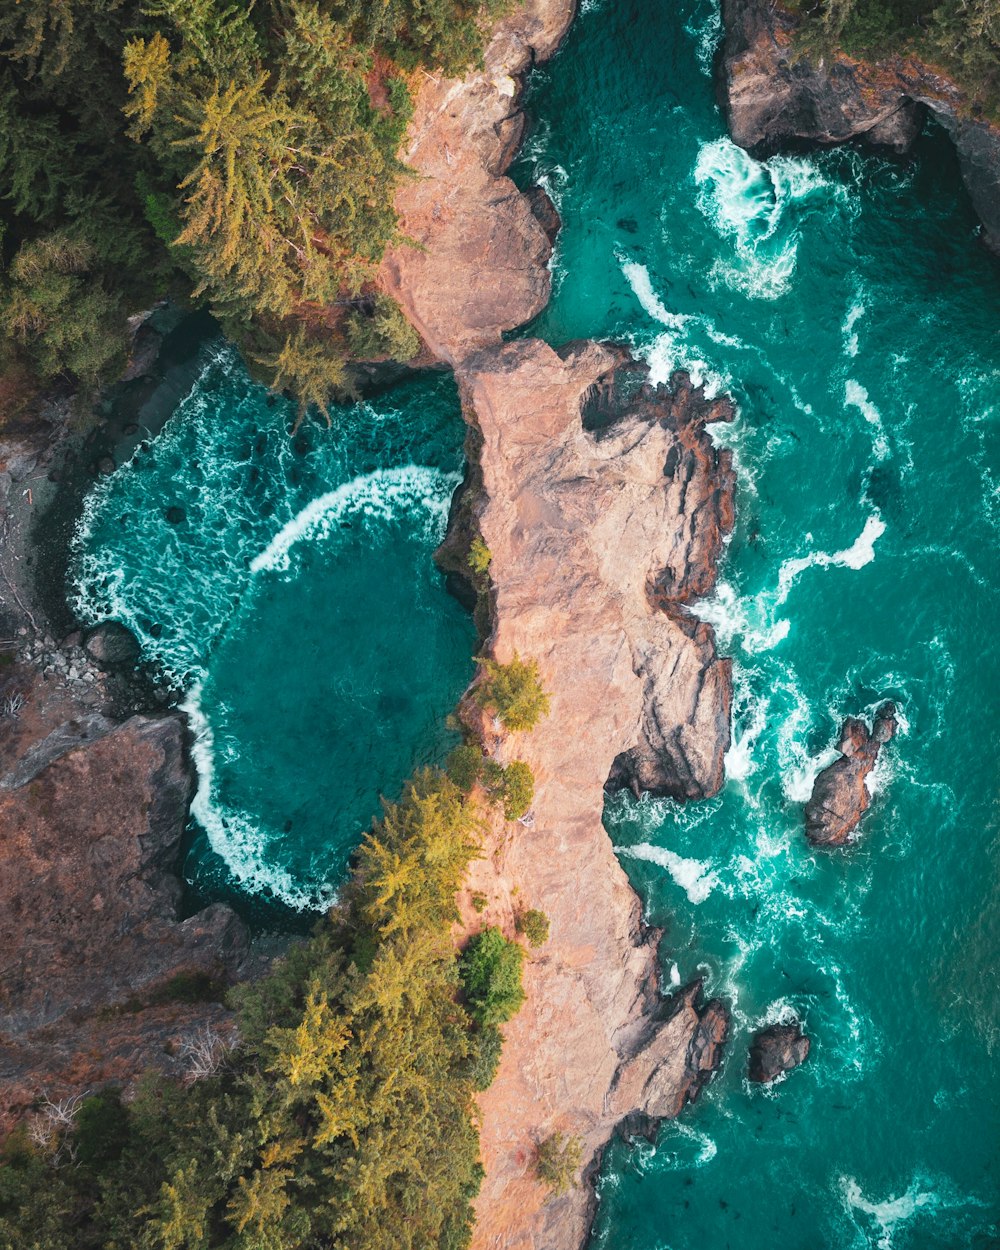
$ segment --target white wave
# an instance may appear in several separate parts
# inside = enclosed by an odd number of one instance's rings
[[[725,776],[731,781],[743,783],[757,771],[758,764],[754,757],[758,741],[768,722],[769,699],[762,694],[757,694],[751,679],[751,672],[735,662],[733,668],[734,704],[732,718],[732,737],[730,747],[725,756]],[[748,793],[747,800],[752,801]]]
[[[630,847],[618,848],[618,855],[657,864],[666,869],[675,883],[683,889],[692,904],[699,904],[705,901],[719,884],[718,875],[712,870],[709,862],[685,858],[667,849],[646,842]]]
[[[647,267],[618,253],[617,257],[623,274],[641,306],[650,318],[664,328],[649,345],[637,344],[637,349],[646,359],[650,372],[650,381],[655,385],[668,382],[674,371],[681,369],[687,371],[695,385],[704,386],[707,396],[714,396],[726,387],[726,378],[710,366],[693,344],[693,335],[701,328],[710,338],[713,332],[730,345],[738,341],[718,334],[705,318],[691,314],[671,313],[654,290],[651,276]]]
[[[417,506],[425,508],[440,523],[446,522],[451,490],[459,479],[435,469],[411,465],[401,468],[383,469],[358,477],[311,501],[274,536],[265,549],[250,562],[251,573],[289,568],[291,547],[303,540],[327,535],[333,524],[347,512],[359,512],[367,518],[389,520],[403,511]]]
[[[694,18],[684,26],[685,33],[695,41],[695,56],[703,74],[711,76],[716,52],[722,33],[721,6],[714,3],[710,6],[707,16]]]
[[[853,304],[848,311],[841,328],[844,342],[844,353],[852,358],[858,356],[859,346],[859,338],[855,328],[858,322],[865,314],[867,310],[865,304],[859,301]]]
[[[942,1191],[942,1187],[932,1184],[929,1178],[917,1176],[903,1194],[878,1201],[868,1200],[857,1180],[850,1176],[840,1176],[839,1183],[843,1202],[853,1220],[856,1212],[868,1217],[874,1226],[876,1250],[892,1250],[895,1232],[923,1213],[931,1214],[944,1208],[966,1205],[979,1205],[975,1200]]]
[[[873,561],[875,557],[875,542],[885,533],[886,525],[876,511],[867,518],[861,534],[850,547],[832,553],[812,552],[805,556],[787,559],[780,565],[776,603],[780,606],[785,603],[793,585],[800,575],[809,568],[838,566],[858,570]]]
[[[191,805],[191,815],[206,833],[210,846],[224,861],[236,880],[251,893],[272,895],[291,907],[300,910],[330,907],[336,896],[336,890],[327,884],[304,885],[272,862],[269,853],[270,834],[244,813],[225,808],[218,801],[215,782],[216,747],[212,728],[202,706],[202,684],[197,682],[181,705],[188,718],[193,735],[192,755],[198,780],[197,790]]]
[[[889,447],[881,414],[877,408],[871,401],[866,388],[853,379],[848,379],[845,385],[845,405],[857,408],[874,430],[874,449],[877,459],[884,460],[889,454]]]
[[[787,292],[795,269],[799,239],[797,206],[819,192],[838,194],[838,190],[809,159],[778,156],[764,162],[756,160],[726,137],[701,144],[693,173],[699,210],[722,237],[730,239],[734,253],[732,261],[718,259],[711,274],[727,285],[755,298],[773,299]]]

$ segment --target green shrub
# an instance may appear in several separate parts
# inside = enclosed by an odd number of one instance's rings
[[[563,1194],[576,1184],[576,1176],[582,1161],[582,1144],[579,1137],[571,1137],[557,1131],[544,1140],[537,1148],[536,1165],[536,1174],[541,1181],[546,1184],[557,1194]]]
[[[475,689],[474,696],[481,707],[493,712],[507,729],[514,731],[531,730],[549,710],[549,697],[541,685],[537,663],[534,659],[525,661],[515,652],[513,659],[506,664],[487,658],[481,658],[477,661],[483,669],[484,678]]]
[[[83,1166],[100,1166],[118,1160],[128,1140],[129,1134],[128,1115],[117,1091],[106,1090],[97,1095],[86,1099],[81,1105],[75,1121],[76,1161]]]
[[[465,794],[469,794],[482,776],[484,764],[482,749],[476,743],[468,743],[454,748],[447,757],[445,764],[445,771],[450,780]]]
[[[487,903],[487,896],[483,893],[478,891],[472,894],[472,905],[477,914],[481,914],[485,910]]]
[[[459,962],[459,970],[469,1012],[481,1027],[495,1026],[512,1018],[525,999],[521,978],[522,972],[523,950],[516,942],[508,941],[497,927],[487,927],[471,939]]]
[[[509,820],[521,819],[529,809],[534,796],[534,777],[530,766],[522,761],[515,760],[505,767],[487,757],[481,761],[481,779],[491,801],[502,804],[505,818]]]
[[[550,922],[548,917],[542,910],[530,909],[518,915],[516,922],[517,932],[526,937],[531,947],[536,948],[541,946],[548,940],[550,932]]]
[[[397,303],[388,296],[380,294],[375,297],[373,310],[369,313],[358,311],[348,315],[346,329],[347,342],[352,356],[362,360],[382,358],[386,357],[404,363],[412,359],[419,353],[421,346],[420,338],[408,321]]]
[[[469,1073],[475,1088],[479,1091],[487,1089],[495,1078],[501,1055],[503,1039],[499,1029],[495,1025],[485,1027],[475,1032],[470,1039],[472,1047],[470,1056]]]
[[[514,760],[504,769],[501,795],[505,817],[509,820],[519,819],[527,813],[531,806],[534,796],[534,775],[529,765],[523,761]]]
[[[477,535],[472,541],[467,559],[468,566],[476,575],[483,576],[488,572],[492,557],[490,550],[481,536]]]

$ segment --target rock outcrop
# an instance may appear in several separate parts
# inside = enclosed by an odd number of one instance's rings
[[[1000,127],[970,114],[959,88],[950,78],[915,57],[895,57],[869,64],[841,54],[818,61],[796,54],[793,45],[799,19],[780,4],[767,0],[722,0],[725,35],[723,58],[724,90],[730,130],[736,144],[766,153],[795,140],[832,144],[858,139],[902,153],[908,150],[919,133],[930,111],[949,133],[958,153],[962,174],[982,223],[984,242],[1000,253]]]
[[[818,774],[805,809],[805,824],[808,838],[815,845],[835,847],[845,845],[871,801],[866,780],[876,763],[881,747],[893,737],[897,728],[894,704],[886,702],[877,712],[871,732],[862,719],[850,718],[845,719],[837,747],[842,756]]]
[[[489,546],[492,632],[486,649],[502,661],[517,653],[537,659],[552,711],[531,733],[503,738],[487,717],[476,726],[495,759],[526,759],[537,781],[529,825],[497,826],[484,859],[472,866],[463,917],[469,925],[497,922],[511,932],[518,907],[541,907],[551,919],[551,939],[525,966],[527,1002],[509,1026],[497,1081],[481,1098],[484,1177],[474,1245],[515,1250],[582,1245],[592,1216],[593,1193],[587,1187],[550,1201],[534,1176],[532,1151],[540,1138],[556,1130],[581,1137],[588,1175],[616,1126],[638,1131],[682,1109],[717,1063],[728,1015],[720,1002],[700,1006],[697,986],[666,1002],[658,994],[656,935],[643,927],[638,903],[602,826],[603,784],[624,756],[632,769],[654,771],[664,790],[682,797],[718,790],[729,736],[730,665],[716,655],[712,629],[685,612],[684,600],[710,590],[723,534],[732,522],[733,475],[728,453],[714,449],[703,423],[729,413],[677,375],[671,388],[653,388],[620,350],[585,341],[558,352],[538,340],[521,340],[472,355],[456,371],[480,466],[473,497],[461,508]],[[474,891],[489,900],[482,916],[470,906]]]
[[[802,1033],[800,1022],[777,1024],[756,1034],[750,1047],[748,1075],[750,1080],[757,1083],[771,1083],[783,1074],[801,1065],[808,1057],[811,1046],[810,1039]]]
[[[575,14],[576,0],[527,0],[500,23],[485,53],[483,70],[460,80],[427,78],[417,96],[414,115],[401,159],[419,175],[403,184],[396,198],[401,234],[422,246],[401,245],[388,252],[379,275],[380,286],[399,302],[435,358],[454,365],[472,351],[498,341],[502,332],[527,322],[543,308],[549,299],[552,219],[540,199],[530,201],[505,174],[520,145],[526,119],[518,104],[522,87],[520,77],[531,64],[553,55]]]
[[[211,1025],[223,1039],[231,1029],[231,1015],[221,1005],[221,992],[247,958],[248,934],[231,909],[218,903],[181,922],[176,911],[182,889],[177,873],[193,780],[182,718],[136,716],[117,726],[96,709],[86,710],[59,680],[45,681],[28,670],[20,675],[26,702],[7,722],[0,762],[0,920],[0,1129],[43,1090],[62,1093],[130,1079],[150,1065],[181,1071],[184,1036]]]

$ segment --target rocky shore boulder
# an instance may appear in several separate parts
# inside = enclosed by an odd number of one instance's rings
[[[895,56],[874,62],[858,61],[842,53],[817,59],[802,54],[795,44],[800,18],[782,4],[766,0],[722,0],[725,35],[722,63],[723,88],[731,136],[739,146],[766,154],[798,140],[827,145],[858,140],[901,153],[908,151],[921,131],[928,112],[946,129],[955,145],[963,177],[983,226],[983,239],[992,250],[1000,253],[1000,125],[971,113],[960,89],[952,80],[913,56]]]
[[[749,1080],[758,1083],[770,1083],[786,1072],[802,1064],[809,1055],[811,1044],[810,1039],[802,1033],[800,1022],[777,1024],[756,1034],[749,1050]]]
[[[898,727],[894,704],[887,702],[878,710],[871,731],[863,721],[854,717],[845,719],[837,748],[842,756],[817,775],[810,798],[805,807],[806,834],[814,845],[839,847],[847,842],[870,802],[866,779],[874,767],[882,746],[893,737]]]
[[[687,1103],[694,1102],[704,1087],[721,1066],[730,1027],[730,1011],[721,999],[702,1000],[703,983],[699,978],[666,1001],[659,1016],[653,1012],[646,1035],[637,1046],[634,1054],[621,1066],[611,1096],[611,1104],[620,1114],[619,1130],[623,1135],[655,1137],[658,1126],[665,1119],[676,1117]]]
[[[170,1066],[184,1033],[207,1023],[224,1032],[231,1018],[221,1003],[222,993],[248,955],[248,932],[230,908],[218,903],[180,922],[179,855],[194,783],[186,742],[186,728],[180,716],[136,716],[116,727],[94,723],[74,746],[65,734],[50,761],[19,784],[0,785],[0,940],[4,969],[0,999],[0,1123],[43,1088],[67,1090],[96,1087],[107,1081],[126,1082],[149,1065]]]
[[[138,659],[141,648],[134,634],[123,625],[115,621],[106,621],[95,627],[87,634],[84,645],[87,654],[103,668],[108,669],[133,666]]]

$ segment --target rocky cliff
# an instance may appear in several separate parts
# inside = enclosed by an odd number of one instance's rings
[[[733,478],[729,456],[713,446],[704,424],[732,416],[727,401],[710,402],[681,375],[657,391],[622,350],[585,341],[558,351],[534,339],[501,345],[501,333],[534,317],[549,298],[551,241],[558,223],[542,195],[521,195],[504,175],[523,130],[518,73],[554,51],[573,14],[572,0],[532,0],[500,25],[485,57],[485,69],[461,82],[429,80],[421,89],[405,158],[418,175],[397,197],[403,231],[423,246],[393,250],[382,267],[381,284],[396,297],[436,358],[455,367],[469,426],[469,472],[442,558],[456,585],[469,573],[464,557],[473,534],[480,534],[492,553],[489,594],[480,599],[478,617],[489,653],[505,661],[516,651],[539,660],[552,712],[532,733],[505,737],[467,700],[464,712],[497,760],[526,759],[536,775],[536,796],[531,817],[512,825],[497,817],[461,900],[462,935],[488,922],[513,935],[518,911],[540,907],[551,919],[551,938],[525,965],[526,1004],[508,1027],[498,1078],[481,1099],[484,1182],[478,1202],[474,1246],[487,1250],[562,1250],[584,1244],[593,1214],[595,1197],[589,1184],[555,1198],[535,1179],[535,1148],[553,1130],[582,1138],[585,1179],[593,1180],[601,1153],[616,1128],[643,1133],[694,1098],[719,1061],[729,1019],[721,1002],[703,1003],[697,984],[667,1000],[658,992],[657,934],[643,927],[639,905],[601,823],[605,783],[694,799],[717,791],[729,738],[730,670],[716,654],[712,629],[689,614],[686,604],[711,590],[723,537],[732,524]]]
[[[725,35],[722,62],[722,80],[730,130],[734,141],[745,148],[768,152],[797,139],[828,145],[858,139],[902,153],[910,149],[929,112],[946,128],[956,146],[963,177],[983,226],[983,241],[1000,253],[1000,127],[970,114],[959,88],[950,78],[917,58],[899,56],[870,63],[840,54],[817,61],[798,54],[793,46],[799,19],[773,0],[722,0]]]
[[[546,305],[550,289],[551,223],[539,202],[521,194],[505,172],[517,151],[526,121],[519,104],[524,70],[554,54],[574,15],[577,0],[528,0],[500,24],[485,53],[483,69],[460,80],[426,78],[416,98],[415,113],[401,158],[418,175],[403,185],[395,200],[403,236],[419,245],[402,244],[389,252],[380,271],[379,284],[398,301],[436,358],[453,365],[474,350],[497,341],[501,332],[525,323]]]
[[[718,1063],[728,1017],[722,1003],[701,1004],[696,987],[668,1002],[659,995],[655,934],[643,928],[639,905],[601,823],[605,780],[622,772],[682,799],[717,791],[729,737],[730,667],[716,655],[712,630],[686,612],[683,601],[711,589],[721,541],[732,520],[733,475],[728,453],[715,449],[703,425],[732,415],[727,400],[709,402],[679,374],[669,389],[653,389],[619,351],[587,341],[558,352],[538,340],[524,340],[468,356],[457,371],[467,416],[473,425],[482,476],[471,505],[476,527],[491,551],[492,653],[504,661],[516,652],[537,659],[551,702],[551,714],[529,734],[502,736],[489,721],[479,726],[488,748],[501,762],[523,757],[536,775],[532,821],[494,829],[486,857],[472,868],[464,912],[467,923],[497,922],[512,932],[516,910],[536,906],[551,918],[551,938],[525,967],[526,1004],[508,1027],[498,1079],[482,1098],[482,1149],[486,1176],[478,1204],[477,1247],[574,1247],[583,1244],[593,1212],[592,1189],[551,1199],[534,1177],[534,1147],[554,1130],[582,1138],[586,1172],[592,1172],[616,1125],[645,1131],[660,1118],[676,1115]],[[475,917],[470,892],[486,895],[486,911]]]
[[[216,904],[186,920],[178,921],[180,846],[194,782],[183,720],[177,716],[134,716],[118,725],[104,713],[100,672],[87,666],[82,648],[64,674],[50,655],[43,673],[36,662],[6,664],[2,684],[7,699],[0,750],[0,1108],[0,1131],[43,1091],[53,1098],[111,1081],[126,1083],[149,1065],[183,1072],[190,1038],[210,1027],[220,1046],[231,1033],[231,1015],[221,1004],[222,991],[244,964],[249,946],[245,928],[229,908]]]

